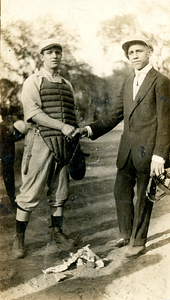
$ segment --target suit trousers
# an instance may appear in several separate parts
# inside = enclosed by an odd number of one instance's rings
[[[147,236],[149,225],[153,204],[146,196],[146,192],[150,176],[149,174],[142,173],[135,168],[133,164],[133,160],[131,154],[130,154],[125,165],[123,169],[118,169],[117,174],[114,190],[114,195],[115,197],[117,214],[120,236],[126,239],[130,239],[130,244],[133,246],[144,246],[147,240]]]

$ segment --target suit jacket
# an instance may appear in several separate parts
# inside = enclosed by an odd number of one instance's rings
[[[111,130],[124,119],[124,131],[121,138],[117,160],[117,167],[122,170],[127,160],[129,153],[131,152],[134,166],[138,171],[149,173],[151,160],[153,154],[163,157],[166,160],[168,156],[170,147],[170,81],[168,78],[152,68],[147,74],[136,96],[135,101],[133,101],[133,77],[129,78],[123,85],[120,95],[113,106],[113,112],[108,116],[90,125],[93,133],[92,139],[95,139]]]

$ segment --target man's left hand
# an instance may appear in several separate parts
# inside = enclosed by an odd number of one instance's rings
[[[150,176],[153,176],[155,174],[157,176],[158,176],[164,173],[164,163],[153,161],[151,163],[151,169]]]

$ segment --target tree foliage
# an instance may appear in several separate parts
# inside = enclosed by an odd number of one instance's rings
[[[23,118],[23,111],[21,103],[18,99],[18,95],[20,94],[21,90],[21,85],[18,84],[18,82],[11,82],[10,80],[6,79],[1,79],[0,82],[1,98],[0,113],[3,120],[6,116],[10,115],[14,115],[18,116],[19,120]]]
[[[102,21],[100,29],[98,32],[98,36],[101,36],[103,41],[107,42],[108,39],[112,44],[118,43],[119,45],[121,41],[131,35],[136,34],[136,30],[137,26],[136,27],[137,22],[136,17],[133,15],[130,14],[121,16],[118,15],[111,19],[103,22]],[[106,48],[106,45],[108,43],[103,43],[103,49],[106,53],[107,51],[108,44]]]
[[[74,50],[78,47],[79,36],[75,33],[71,35],[66,31],[62,24],[49,20],[45,22],[41,19],[39,19],[36,24],[26,23],[22,20],[21,20],[16,23],[12,23],[2,30],[2,35],[4,44],[3,48],[9,51],[12,59],[7,60],[5,56],[3,58],[3,68],[8,80],[3,81],[4,86],[8,91],[11,83],[11,88],[14,94],[16,91],[15,107],[19,107],[19,99],[21,86],[25,79],[41,67],[41,63],[38,52],[38,46],[41,39],[52,38],[57,36],[58,40],[63,46],[63,56],[60,68],[60,74],[71,82],[74,88],[77,111],[79,121],[84,123],[88,120],[94,120],[102,112],[107,110],[108,94],[106,81],[93,74],[91,69],[87,64],[78,62],[72,54]],[[11,96],[7,92],[8,96],[3,98],[3,111],[8,111],[13,109],[13,112],[16,113],[16,109],[14,107]],[[8,85],[4,84],[8,81]],[[19,108],[18,112],[22,112]]]
[[[2,39],[4,43],[4,53],[11,52],[11,56],[12,60],[10,62],[6,62],[6,57],[2,58],[3,69],[5,70],[11,80],[13,74],[17,74],[21,79],[23,81],[30,75],[35,72],[35,70],[40,68],[41,64],[38,52],[38,45],[42,39],[57,37],[59,41],[65,46],[63,47],[64,53],[64,61],[63,63],[67,64],[69,59],[69,64],[74,61],[74,59],[71,53],[75,48],[78,40],[78,36],[74,34],[70,36],[64,28],[62,24],[49,20],[48,21],[40,18],[36,24],[27,23],[22,20],[10,24],[4,29],[2,29]]]
[[[148,10],[146,13],[146,5],[141,8],[142,19],[139,18],[135,15],[129,14],[121,16],[119,15],[109,20],[102,22],[98,35],[104,40],[103,47],[104,52],[108,51],[109,47],[107,41],[109,41],[112,47],[117,44],[121,45],[120,44],[121,42],[141,35],[150,40],[154,47],[154,51],[153,55],[154,65],[159,71],[170,77],[170,37],[169,33],[170,23],[170,18],[168,18],[169,14],[168,9],[167,11],[160,5],[157,6],[157,11],[161,13],[167,17],[167,21],[166,24],[161,24],[159,21],[156,23],[154,32],[147,30],[146,25],[145,27],[142,20],[145,20],[147,26]],[[150,14],[149,18],[154,20],[155,16],[155,10],[152,9],[152,3],[148,9],[150,9]],[[143,10],[145,8],[145,13]],[[149,5],[147,2],[147,6]]]
[[[16,23],[12,23],[2,30],[3,47],[3,51],[6,55],[2,56],[2,66],[5,76],[2,77],[0,84],[3,91],[1,94],[1,110],[7,114],[16,114],[22,118],[22,106],[20,100],[20,95],[23,83],[26,78],[41,67],[41,63],[38,52],[38,45],[42,39],[57,37],[63,48],[63,56],[61,65],[59,70],[61,75],[72,83],[74,89],[78,120],[80,125],[84,125],[108,113],[112,110],[113,103],[116,99],[120,90],[121,86],[127,75],[132,71],[129,63],[121,62],[121,68],[114,70],[112,75],[108,77],[100,77],[93,74],[90,66],[85,63],[78,62],[73,55],[74,50],[79,47],[79,36],[74,32],[70,35],[63,25],[47,18],[47,22],[40,18],[35,24],[21,20]],[[100,32],[102,39],[108,39],[113,44],[120,43],[120,40],[124,39],[136,33],[138,26],[138,22],[133,15],[127,15],[125,16],[117,16],[113,19],[107,21],[102,24],[102,29]],[[163,35],[161,40],[163,43],[162,48],[170,44],[167,38],[165,43]],[[158,66],[162,67],[166,70],[166,60],[161,64],[158,59]],[[154,43],[158,40],[153,34],[152,37]],[[162,51],[158,56],[161,62]],[[108,44],[104,42],[103,45]],[[9,54],[9,59],[7,59]]]

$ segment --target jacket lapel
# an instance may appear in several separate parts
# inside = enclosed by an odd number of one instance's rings
[[[156,74],[157,72],[153,67],[147,74],[140,88],[137,93],[134,101],[133,102],[132,108],[130,116],[131,116],[132,113],[135,109],[141,102],[144,98],[147,93],[155,80],[157,78],[157,74]]]
[[[133,102],[133,86],[134,76],[133,76],[130,78],[129,79],[127,83],[126,94],[125,99],[126,111],[128,115],[130,115],[132,111],[134,103]]]

